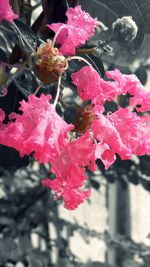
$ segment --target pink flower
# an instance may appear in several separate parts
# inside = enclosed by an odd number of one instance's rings
[[[70,210],[74,210],[75,209],[82,203],[89,198],[90,194],[90,190],[86,190],[82,191],[78,189],[71,188],[67,188],[66,186],[63,188],[61,183],[57,177],[55,180],[46,179],[42,180],[42,185],[57,191],[57,193],[55,196],[55,198],[56,200],[61,198],[63,196],[64,198],[65,208]]]
[[[128,93],[131,95],[130,101],[130,105],[134,107],[139,111],[143,112],[150,111],[150,92],[146,91],[138,79],[134,74],[130,75],[126,75],[121,73],[118,69],[111,71],[107,71],[106,74],[107,77],[115,81],[106,81],[102,79],[93,67],[86,66],[81,68],[80,70],[76,72],[71,75],[74,85],[76,85],[79,96],[84,100],[90,100],[94,104],[103,104],[106,100],[110,101],[114,100],[116,95],[124,95]]]
[[[9,0],[0,0],[0,22],[5,19],[5,20],[9,20],[7,21],[11,22],[15,19],[18,18],[18,15],[14,14],[14,13],[11,8],[9,2]]]
[[[145,89],[138,79],[134,74],[128,75],[122,74],[118,69],[114,69],[116,70],[106,72],[106,76],[114,80],[118,83],[118,86],[121,90],[121,94],[124,94],[129,93],[131,96],[130,101],[130,105],[136,108],[138,112],[139,111],[143,112],[148,111],[150,111],[150,92],[145,90]]]
[[[110,101],[114,99],[116,95],[120,93],[120,90],[118,86],[118,83],[115,82],[105,81],[102,79],[94,68],[89,66],[84,66],[86,67],[83,67],[78,71],[72,74],[71,77],[73,81],[73,83],[77,86],[77,90],[80,97],[84,100],[90,100],[94,104],[103,104],[106,100]]]
[[[129,108],[128,107],[126,108],[119,108],[118,111],[114,112],[112,115],[108,116],[108,118],[111,124],[115,127],[119,134],[122,141],[126,147],[130,150],[132,156],[133,155],[141,155],[150,154],[150,116],[148,115],[139,116],[136,112],[131,112]]]
[[[60,155],[55,157],[52,161],[52,167],[51,171],[56,174],[56,178],[54,180],[46,179],[42,181],[42,184],[56,191],[55,198],[58,199],[64,196],[65,207],[68,209],[76,209],[79,204],[83,202],[88,198],[90,194],[90,190],[83,190],[84,181],[88,178],[85,174],[85,167],[87,166],[91,167],[91,163],[95,163],[95,145],[91,139],[88,132],[87,133],[73,141],[70,141],[62,150]]]
[[[65,55],[71,55],[75,54],[76,47],[85,43],[94,33],[94,29],[97,25],[97,20],[92,18],[89,14],[83,11],[79,5],[74,8],[69,8],[66,13],[66,15],[68,18],[68,20],[66,24],[60,23],[54,23],[47,26],[51,29],[52,29],[56,34],[59,30],[60,32],[57,38],[57,42],[61,45],[60,52]]]
[[[101,90],[100,83],[100,77],[98,73],[96,72],[94,68],[87,66],[83,67],[78,71],[73,73],[72,73],[71,77],[73,81],[74,85],[76,85],[78,94],[83,100],[88,101],[86,100],[91,100],[94,105],[96,101],[97,103],[97,99],[99,96],[99,99],[103,99],[103,91]]]
[[[110,115],[97,114],[97,118],[92,124],[91,128],[93,132],[95,138],[99,141],[98,146],[96,152],[96,157],[101,158],[106,168],[108,168],[114,161],[114,154],[119,154],[122,159],[130,159],[132,155],[142,155],[150,153],[150,134],[149,136],[150,128],[150,118],[148,115],[142,116],[138,116],[135,112],[131,112],[128,108],[121,108],[121,106],[118,110]],[[112,153],[109,153],[111,149]]]
[[[39,98],[33,95],[29,96],[28,102],[22,101],[21,104],[20,110],[24,114],[20,115],[15,113],[10,114],[10,119],[16,121],[11,121],[7,124],[0,123],[0,143],[7,146],[12,147],[19,151],[21,156],[28,155],[34,151],[34,158],[39,161],[43,163],[50,162],[53,157],[60,153],[60,148],[65,146],[68,142],[68,136],[67,134],[69,130],[72,130],[73,126],[66,123],[56,112],[54,107],[49,102],[51,96],[45,96],[43,93]]]
[[[98,119],[97,119],[93,122],[91,127],[95,137],[102,145],[107,145],[106,148],[106,149],[110,148],[115,155],[116,153],[120,155],[122,159],[125,159],[130,158],[131,154],[130,149],[124,144],[122,139],[121,138],[120,134],[117,130],[115,126],[110,121],[108,116],[104,116],[103,114],[99,114]]]

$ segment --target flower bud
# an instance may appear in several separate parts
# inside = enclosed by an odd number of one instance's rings
[[[138,30],[138,28],[136,24],[133,20],[131,16],[125,16],[121,18],[118,18],[112,25],[113,31],[115,35],[116,38],[120,41],[131,42],[136,38]]]
[[[4,85],[6,83],[8,76],[4,68],[0,67],[0,85]]]
[[[5,68],[1,67],[0,68],[0,97],[3,97],[7,94],[8,90],[6,84],[6,83],[8,79],[8,75],[6,71],[5,72]]]

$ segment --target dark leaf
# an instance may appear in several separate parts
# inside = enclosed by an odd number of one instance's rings
[[[130,177],[130,173],[127,177],[129,181],[130,182],[135,185],[138,185],[139,184],[139,180],[136,174],[137,173],[132,174]]]
[[[105,109],[105,113],[103,114],[107,114],[109,112],[115,112],[117,109],[117,104],[116,103],[112,101],[110,102],[111,101],[106,101],[104,105]]]
[[[1,61],[7,63],[8,63],[8,57],[5,51],[1,48],[0,49],[0,63]]]
[[[8,170],[15,170],[20,167],[25,166],[28,164],[28,159],[27,157],[23,158],[20,158],[19,153],[15,150],[11,148],[4,146],[0,145],[0,166]],[[4,110],[6,114],[6,118],[5,122],[9,121],[8,120],[8,115],[12,112],[16,112],[18,111],[19,103],[23,98],[22,94],[20,93],[14,84],[13,84],[9,86],[7,95],[5,97],[1,97],[0,100],[0,107]]]
[[[33,49],[36,49],[37,47],[37,41],[36,36],[33,31],[32,31],[30,27],[29,27],[25,24],[22,22],[18,20],[16,20],[15,23],[19,29],[26,40]],[[29,49],[24,42],[24,46],[25,50],[27,50],[28,52]]]
[[[100,183],[97,181],[93,179],[90,180],[91,185],[95,190],[99,190],[100,186]]]
[[[28,158],[28,157],[21,158],[18,152],[15,150],[11,148],[1,145],[0,146],[0,167],[1,167],[7,170],[12,170],[14,171],[24,166],[27,166],[29,161]]]
[[[98,159],[96,159],[96,165],[97,165],[99,169],[102,173],[103,175],[105,172],[105,168],[103,163],[102,160]]]
[[[70,7],[75,7],[77,4],[78,0],[62,0],[64,1],[56,0],[44,0],[42,1],[43,5],[43,9],[44,13],[45,24],[49,23],[58,22],[65,22],[66,18],[65,14],[69,6]]]
[[[145,67],[141,66],[136,70],[135,74],[138,78],[142,84],[143,85],[145,85],[147,80],[147,72]]]
[[[15,27],[15,26],[7,21],[2,21],[4,22],[0,23],[0,48],[4,51],[8,58],[10,56],[13,49],[16,45],[23,51],[32,53],[32,51],[28,44],[34,49],[37,47],[37,43],[35,34],[33,33],[31,29],[22,22],[16,20],[15,23],[19,29],[20,30],[18,31]],[[19,33],[19,32],[20,31],[22,34],[24,38],[23,39]],[[26,42],[24,40],[25,38]]]
[[[0,47],[6,55],[8,58],[12,50],[15,45],[15,43],[19,43],[19,40],[17,35],[14,31],[12,26],[11,26],[9,22],[5,21],[4,20],[1,24],[0,22]]]
[[[147,176],[149,176],[150,174],[150,156],[148,155],[143,156],[139,157],[140,161],[140,168],[141,172]],[[149,180],[150,182],[150,179]]]
[[[139,180],[142,185],[144,188],[145,189],[148,191],[150,191],[150,177],[147,177],[147,179],[141,178]]]
[[[117,176],[113,173],[108,173],[110,174],[106,174],[105,178],[107,179],[107,182],[112,183],[114,183],[117,179],[119,177],[115,177]]]
[[[95,69],[101,76],[102,77],[104,77],[105,71],[104,66],[100,58],[101,57],[96,56],[92,54],[85,54],[84,57],[92,64]]]

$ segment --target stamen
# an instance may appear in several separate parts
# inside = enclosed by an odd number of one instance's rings
[[[54,47],[58,36],[60,34],[61,30],[65,29],[67,27],[64,25],[60,27],[60,28],[56,33],[53,39],[52,43],[52,47]]]
[[[92,66],[87,60],[82,57],[78,56],[71,56],[73,57],[69,57],[68,56],[67,61],[70,61],[76,59],[80,61],[84,61],[85,63],[91,67],[92,67]]]
[[[44,83],[42,81],[36,89],[34,93],[34,95],[38,95],[37,94],[43,85]]]

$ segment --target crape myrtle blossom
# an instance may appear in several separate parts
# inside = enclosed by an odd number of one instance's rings
[[[123,160],[127,159],[131,159],[132,155],[137,155],[141,156],[150,153],[150,119],[149,115],[138,116],[136,112],[132,112],[129,108],[130,107],[124,108],[119,107],[117,111],[111,114],[105,115],[98,113],[96,118],[93,122],[91,126],[92,131],[95,138],[99,141],[97,150],[96,151],[96,157],[101,158],[106,168],[108,168],[115,160],[115,154],[118,154],[121,158]],[[101,151],[101,157],[98,156]],[[101,149],[103,152],[102,154]]]
[[[56,178],[52,180],[48,179],[42,180],[42,184],[56,191],[55,199],[58,199],[64,196],[65,207],[68,209],[73,209],[77,208],[79,204],[80,204],[88,198],[90,194],[90,190],[83,190],[84,181],[88,178],[85,174],[85,167],[89,167],[92,171],[96,170],[95,161],[95,151],[96,145],[91,138],[89,132],[86,132],[83,136],[79,137],[75,140],[70,141],[61,151],[61,155],[57,156],[51,161],[52,167],[51,171],[56,174]]]
[[[14,14],[14,13],[11,7],[10,8],[9,0],[0,0],[0,22],[5,19],[6,20],[10,22],[11,22],[15,19],[18,18],[18,15]]]
[[[150,139],[149,135],[150,125],[149,115],[139,116],[128,108],[120,108],[115,112],[104,116],[100,107],[96,105],[93,111],[96,115],[91,125],[90,130],[75,140],[68,142],[66,146],[61,149],[61,154],[51,160],[52,167],[51,171],[56,174],[56,178],[52,180],[48,179],[43,179],[42,184],[56,191],[55,198],[58,199],[64,196],[65,207],[68,209],[74,209],[89,197],[91,191],[82,189],[84,181],[88,178],[85,174],[85,167],[87,167],[93,171],[95,170],[95,159],[100,158],[105,166],[106,169],[112,165],[116,158],[116,154],[119,154],[122,159],[130,159],[133,154],[142,155],[150,153]]]
[[[144,86],[140,83],[139,79],[133,74],[129,75],[123,74],[117,69],[116,69],[112,71],[107,71],[106,74],[107,77],[112,79],[118,83],[118,87],[122,90],[121,94],[124,94],[129,93],[131,96],[130,101],[130,105],[136,108],[137,111],[145,112],[146,111],[150,111],[150,92],[145,90]]]
[[[113,81],[106,81],[101,78],[100,77],[96,70],[89,66],[81,67],[83,68],[76,72],[71,75],[74,85],[76,85],[79,96],[84,100],[90,100],[94,104],[103,104],[106,100],[110,101],[114,100],[117,95],[126,95],[128,92],[131,96],[130,101],[131,106],[136,108],[136,110],[141,112],[150,111],[150,92],[146,91],[142,84],[141,84],[139,80],[134,74],[128,75],[123,74],[117,69],[110,71],[106,71],[106,77],[115,80]]]
[[[106,115],[103,114],[103,106],[99,105],[95,105],[93,109],[90,109],[93,114],[93,120],[88,130],[76,139],[68,140],[68,131],[72,130],[73,126],[68,124],[60,117],[57,114],[54,106],[49,103],[51,96],[45,96],[43,93],[39,98],[34,95],[29,96],[28,102],[22,101],[20,109],[23,115],[11,113],[9,117],[11,121],[7,124],[1,122],[4,120],[4,111],[0,108],[0,143],[14,148],[20,152],[21,156],[33,153],[34,157],[40,162],[45,163],[51,163],[51,170],[56,176],[54,180],[47,179],[43,180],[42,184],[56,191],[55,199],[63,197],[66,209],[74,209],[90,196],[90,190],[82,189],[87,178],[85,174],[85,168],[88,167],[91,171],[95,171],[95,159],[100,157],[107,169],[115,160],[115,154],[119,154],[122,159],[129,159],[134,154],[139,155],[143,155],[150,152],[150,119],[148,115],[139,116],[128,107],[124,109],[120,107],[116,112]]]
[[[69,56],[75,54],[76,48],[80,45],[84,44],[89,38],[93,36],[95,27],[99,24],[97,20],[98,19],[93,19],[89,14],[84,11],[82,11],[81,6],[80,7],[79,5],[74,8],[69,8],[66,13],[66,15],[68,19],[66,24],[60,23],[54,23],[50,25],[47,26],[56,33],[56,36],[58,32],[58,35],[56,41],[61,45],[60,49],[59,49],[62,54],[65,55]]]
[[[85,167],[88,166],[93,171],[96,169],[95,164],[95,145],[88,132],[84,135],[75,140],[69,142],[68,135],[68,131],[73,130],[73,125],[66,123],[56,112],[54,106],[49,103],[51,96],[47,96],[43,94],[39,98],[34,95],[29,95],[28,102],[22,101],[21,104],[20,111],[22,111],[22,115],[14,113],[9,114],[10,121],[8,124],[2,123],[5,117],[4,111],[0,108],[0,144],[12,147],[19,151],[21,156],[33,154],[34,158],[41,163],[51,163],[52,165],[51,171],[56,174],[57,178],[52,181],[45,179],[42,183],[47,186],[56,191],[56,198],[64,197],[65,207],[68,209],[75,209],[80,204],[88,198],[90,194],[90,190],[80,190],[83,186],[84,181],[88,179],[85,173]]]
[[[102,78],[101,79],[97,71],[91,66],[84,66],[86,67],[82,67],[78,72],[72,73],[71,77],[73,81],[74,85],[76,85],[79,96],[84,100],[91,100],[92,104],[103,104],[106,100],[110,101],[114,99],[116,95],[117,94],[121,94],[121,87],[120,89],[117,82],[104,81]]]
[[[19,151],[21,156],[29,155],[34,152],[34,158],[42,163],[46,163],[50,162],[53,157],[60,153],[60,149],[66,145],[68,141],[68,136],[67,134],[69,130],[72,130],[73,126],[68,124],[57,114],[53,105],[50,105],[49,101],[51,96],[47,96],[43,94],[39,98],[33,95],[29,95],[28,102],[22,101],[21,106],[19,110],[22,111],[22,115],[14,113],[11,113],[9,117],[10,121],[8,124],[0,123],[0,143],[7,146],[12,147]],[[0,109],[0,120],[4,119],[4,114]]]

